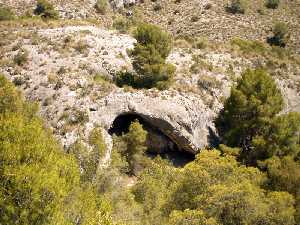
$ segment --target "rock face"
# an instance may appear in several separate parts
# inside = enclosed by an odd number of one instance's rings
[[[166,91],[158,93],[157,91],[143,93],[143,91],[139,91],[135,93],[129,93],[122,90],[117,90],[117,91],[100,100],[95,107],[96,111],[90,113],[90,122],[98,123],[106,129],[109,129],[117,116],[128,113],[136,114],[143,118],[147,123],[158,129],[164,134],[170,138],[173,142],[177,144],[180,149],[194,153],[198,150],[208,145],[211,139],[210,131],[214,131],[213,118],[215,115],[213,111],[203,104],[201,100],[195,96],[181,94],[176,91]]]

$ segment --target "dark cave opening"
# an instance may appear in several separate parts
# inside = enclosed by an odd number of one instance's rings
[[[126,113],[120,115],[116,117],[113,123],[108,131],[110,135],[114,134],[118,136],[128,132],[130,124],[137,119],[139,122],[148,133],[146,144],[147,146],[147,153],[146,153],[149,158],[155,158],[156,156],[160,156],[164,159],[168,159],[175,167],[181,167],[194,160],[195,159],[195,155],[189,152],[182,149],[156,126],[155,126],[149,121],[142,116],[137,114],[131,113]]]

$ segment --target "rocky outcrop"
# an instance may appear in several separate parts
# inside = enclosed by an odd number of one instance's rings
[[[176,91],[169,91],[159,92],[155,90],[147,92],[139,91],[134,93],[126,92],[122,90],[117,90],[99,101],[94,106],[95,111],[89,113],[90,122],[98,123],[106,129],[110,128],[113,122],[116,117],[125,113],[132,113],[137,114],[154,127],[157,128],[177,144],[179,148],[190,152],[195,153],[200,149],[210,144],[212,136],[211,131],[214,131],[213,119],[215,115],[213,111],[203,104],[202,100],[197,97],[190,94],[182,94]]]

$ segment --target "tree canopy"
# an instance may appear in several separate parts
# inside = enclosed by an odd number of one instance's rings
[[[79,225],[104,224],[110,225],[109,207],[105,204],[105,200],[96,195],[92,188],[83,188],[80,183],[80,171],[75,159],[72,154],[66,154],[47,128],[46,129],[41,119],[35,114],[37,108],[33,105],[25,102],[19,92],[14,88],[12,84],[1,75],[0,80],[0,183],[0,224],[14,225],[19,224],[29,225],[33,224],[40,225],[68,225],[75,224]]]

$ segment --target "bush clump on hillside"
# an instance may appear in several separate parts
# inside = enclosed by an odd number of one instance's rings
[[[245,4],[244,0],[232,0],[229,5],[226,6],[226,11],[230,13],[237,14],[244,14],[246,10],[246,2]]]
[[[133,61],[133,67],[135,72],[131,74],[127,72],[125,74],[121,73],[117,78],[117,83],[125,85],[127,81],[127,84],[136,88],[150,88],[155,87],[161,89],[166,89],[170,84],[172,80],[175,70],[174,66],[165,62],[167,57],[171,50],[171,39],[170,35],[165,32],[160,28],[154,25],[147,24],[143,24],[138,27],[136,32],[133,36],[136,38],[137,42],[131,54]]]
[[[95,3],[95,7],[98,13],[99,12],[101,14],[105,14],[107,10],[108,6],[108,1],[106,0],[97,0],[96,5]]]
[[[278,8],[280,1],[278,0],[267,0],[265,3],[265,5],[267,8],[274,9]]]
[[[28,60],[28,58],[29,54],[27,50],[23,49],[22,49],[16,54],[18,55],[15,55],[13,59],[14,63],[20,66],[24,65]]]
[[[126,33],[129,29],[130,25],[130,23],[126,18],[122,17],[118,17],[118,18],[114,20],[113,25],[113,27],[117,30],[122,33]]]
[[[24,101],[21,95],[12,84],[2,75],[0,75],[0,181],[0,224],[12,225],[19,224],[36,224],[40,225],[71,224],[92,225],[101,224],[112,225],[111,218],[109,214],[110,207],[102,195],[98,195],[91,183],[80,178],[80,169],[73,155],[65,153],[52,134],[50,130],[46,129],[42,121],[37,115],[37,107],[33,104]],[[91,141],[92,146],[96,148],[99,144],[99,136],[95,131]]]
[[[59,17],[59,15],[57,11],[55,10],[53,5],[46,0],[38,0],[37,3],[37,5],[34,11],[34,14],[37,15],[38,15],[45,19],[58,19]]]
[[[0,5],[0,21],[11,20],[13,20],[15,17],[14,12],[13,14],[12,10],[7,7]]]
[[[263,171],[267,171],[268,180],[268,189],[275,191],[285,191],[294,196],[295,206],[294,217],[298,225],[300,221],[300,204],[299,191],[300,179],[300,165],[299,163],[300,149],[299,135],[300,131],[300,114],[296,112],[291,112],[284,114],[279,114],[283,109],[284,105],[284,101],[279,88],[277,88],[276,83],[268,73],[262,70],[247,70],[238,82],[236,87],[232,88],[230,97],[225,102],[224,109],[216,123],[223,138],[223,142],[233,148],[232,154],[242,163],[248,165],[256,166]],[[225,151],[227,155],[230,148]],[[291,219],[289,223],[294,224]],[[275,224],[282,224],[277,221]],[[283,224],[289,222],[281,222]]]
[[[273,31],[273,36],[268,38],[267,41],[270,45],[273,45],[281,47],[285,47],[289,37],[288,32],[288,28],[287,24],[286,24],[282,22],[279,22],[275,24],[272,31]]]

